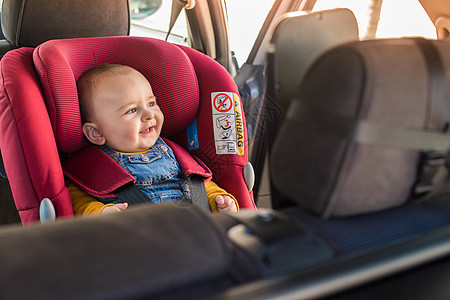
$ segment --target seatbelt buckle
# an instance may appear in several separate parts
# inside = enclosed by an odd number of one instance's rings
[[[417,175],[418,180],[413,187],[413,196],[417,197],[421,197],[426,195],[432,192],[435,188],[441,176],[443,168],[448,168],[448,153],[439,151],[430,151],[428,152],[422,152],[421,157],[419,161],[418,176]]]

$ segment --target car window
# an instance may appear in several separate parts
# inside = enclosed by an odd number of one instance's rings
[[[163,40],[165,39],[169,28],[171,14],[172,0],[130,0],[131,25],[130,34],[132,36],[142,36],[155,38]],[[185,45],[187,44],[187,36],[188,38],[186,20],[184,12],[182,10],[174,26],[168,39],[169,42]]]
[[[274,0],[247,0],[243,1],[237,0],[226,0],[225,3],[227,10],[229,29],[230,49],[234,52],[239,66],[245,62],[251,50],[260,29],[269,11],[273,4]],[[172,0],[130,0],[131,24],[130,36],[143,36],[161,39],[165,39],[168,31],[171,13]],[[186,45],[188,34],[185,15],[183,11],[179,16],[171,32],[168,41],[174,43]],[[248,14],[251,10],[251,15]]]
[[[368,31],[370,23],[370,15],[372,11],[376,11],[380,9],[380,19],[375,29],[376,33],[375,38],[382,38],[412,36],[421,36],[431,38],[436,38],[436,30],[431,20],[426,13],[418,0],[389,0],[379,1],[377,2],[382,3],[381,8],[371,4],[376,1],[368,0],[317,0],[315,5],[313,11],[318,11],[340,7],[347,8],[353,11],[358,22],[360,36],[362,39],[369,38],[373,38]]]
[[[264,21],[274,2],[274,0],[244,0],[246,1],[238,0],[225,0],[226,4],[229,26],[230,49],[234,52],[239,66],[245,63],[254,43],[260,29]]]

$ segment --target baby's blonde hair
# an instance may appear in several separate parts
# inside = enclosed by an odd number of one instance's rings
[[[87,70],[80,76],[77,82],[77,89],[80,109],[81,119],[82,123],[90,122],[92,117],[92,103],[95,96],[93,92],[95,88],[106,76],[119,75],[125,75],[137,70],[131,67],[123,65],[117,64],[102,64]]]

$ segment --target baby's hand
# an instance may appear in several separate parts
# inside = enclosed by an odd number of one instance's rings
[[[101,213],[102,214],[108,214],[118,212],[125,210],[128,206],[128,203],[118,203],[112,206],[108,206],[103,209]]]
[[[227,195],[218,195],[217,197],[216,195],[215,201],[219,212],[225,211],[232,212],[237,212],[237,207],[235,202],[234,199]]]

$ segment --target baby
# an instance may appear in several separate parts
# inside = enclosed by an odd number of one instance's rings
[[[169,146],[160,138],[160,134],[164,119],[163,113],[158,106],[150,84],[140,72],[128,66],[109,64],[103,64],[88,70],[82,74],[77,83],[84,134],[89,141],[96,145],[117,162],[136,179],[136,185],[149,197],[149,201],[158,202],[183,200],[190,197],[188,181],[181,171],[173,152]],[[97,199],[80,190],[75,184],[71,183],[68,187],[72,200],[75,214],[93,214],[121,211],[127,208],[128,203],[116,203],[117,199]],[[206,181],[205,186],[209,204],[212,211],[229,211],[234,212],[238,210],[237,200],[231,195],[211,181]]]

